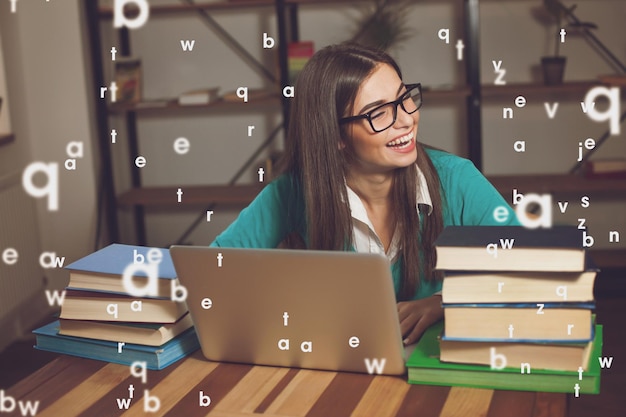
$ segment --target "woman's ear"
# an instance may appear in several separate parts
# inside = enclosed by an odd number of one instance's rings
[[[338,149],[341,151],[346,148],[346,145],[343,139],[341,139],[338,143]]]

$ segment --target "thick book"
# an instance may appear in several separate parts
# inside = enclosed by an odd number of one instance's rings
[[[583,245],[583,231],[574,226],[555,226],[551,228],[530,229],[519,226],[447,226],[435,241],[437,259],[435,268],[440,270],[523,271],[540,271],[581,272],[585,270],[585,251]]]
[[[452,363],[441,362],[439,344],[437,339],[442,329],[442,324],[440,323],[428,329],[422,337],[407,361],[409,383],[416,384],[471,387],[478,388],[506,390],[554,392],[575,394],[577,390],[581,394],[596,394],[600,392],[600,368],[599,359],[602,354],[602,340],[603,334],[601,325],[596,325],[594,342],[587,369],[581,374],[577,372],[535,369],[531,368],[530,373],[521,373],[520,367],[506,367],[502,369],[493,369],[489,366]]]
[[[100,292],[72,290],[68,289],[61,307],[60,319],[91,320],[125,322],[173,323],[179,320],[188,310],[185,302],[177,302],[167,299],[141,298]]]
[[[122,294],[127,293],[123,283],[122,276],[126,268],[130,265],[137,265],[133,270],[133,284],[137,288],[143,288],[147,283],[147,275],[141,263],[148,264],[150,259],[148,254],[151,250],[160,253],[160,259],[157,270],[157,293],[155,297],[171,298],[172,288],[177,288],[179,284],[173,264],[168,249],[120,244],[112,244],[65,266],[70,272],[69,289],[101,291]]]
[[[443,304],[445,328],[444,337],[450,340],[516,341],[587,342],[593,338],[593,326],[592,311],[595,305],[591,303],[543,303],[511,304]]]
[[[149,346],[127,343],[121,346],[115,342],[68,336],[59,334],[59,322],[55,321],[33,331],[36,336],[36,343],[35,348],[42,350],[65,354],[126,365],[130,365],[136,361],[145,361],[148,369],[159,370],[164,368],[199,349],[200,345],[194,329],[190,328],[170,341],[160,346]]]
[[[442,302],[447,303],[517,303],[540,302],[589,302],[594,300],[593,289],[598,270],[589,266],[585,272],[529,272],[473,271],[445,271],[442,288]]]
[[[442,338],[440,342],[440,361],[445,362],[502,366],[518,366],[521,370],[527,363],[530,370],[545,369],[564,371],[576,371],[580,368],[587,370],[590,355],[593,348],[593,340],[586,343],[524,343],[494,342],[446,340]]]
[[[187,313],[180,319],[174,323],[163,324],[159,323],[140,323],[118,322],[110,322],[79,320],[60,319],[60,334],[70,336],[137,344],[153,346],[160,346],[193,326],[191,316]]]

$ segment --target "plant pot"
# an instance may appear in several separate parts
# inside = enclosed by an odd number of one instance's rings
[[[549,57],[543,57],[541,60],[543,75],[544,85],[558,85],[563,83],[563,79],[566,61],[566,57],[558,56],[553,56]]]

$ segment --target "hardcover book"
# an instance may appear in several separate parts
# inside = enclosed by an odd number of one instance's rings
[[[587,370],[590,355],[593,348],[593,342],[581,343],[537,343],[486,342],[471,340],[464,341],[448,340],[441,338],[439,343],[440,349],[440,361],[445,362],[488,365],[499,362],[502,358],[506,358],[508,366],[520,366],[527,363],[532,370],[539,369],[548,369],[564,371],[576,371],[580,368]]]
[[[445,271],[442,289],[442,303],[518,303],[541,302],[589,302],[594,300],[593,289],[598,270],[594,268],[588,268],[583,272],[511,272],[489,271]]]
[[[582,231],[574,226],[556,226],[549,229],[544,228],[530,229],[518,226],[448,226],[442,232],[435,242],[437,258],[436,269],[454,270],[509,271],[537,271],[582,272],[585,268],[585,255]]]
[[[122,275],[127,266],[139,261],[148,262],[148,254],[150,250],[159,251],[162,260],[158,263],[157,297],[171,298],[172,286],[179,285],[170,255],[167,249],[120,244],[112,244],[78,260],[65,267],[70,271],[69,289],[88,290],[108,292],[120,294],[126,294],[122,279]],[[139,267],[133,275],[133,283],[140,288],[146,284],[146,273]]]
[[[36,336],[36,343],[35,348],[42,350],[65,354],[126,365],[130,365],[136,361],[145,361],[148,369],[159,370],[164,368],[199,349],[200,345],[193,327],[161,346],[148,346],[128,343],[122,346],[121,353],[117,342],[59,335],[59,322],[55,321],[33,331]]]
[[[422,337],[407,362],[408,372],[408,382],[414,384],[454,386],[507,390],[554,392],[575,394],[577,385],[580,394],[596,394],[600,392],[600,366],[598,358],[602,356],[602,325],[596,325],[594,342],[587,369],[579,376],[579,372],[531,369],[530,373],[521,373],[519,367],[506,367],[500,370],[493,369],[489,366],[451,363],[440,362],[440,350],[437,338],[441,331],[444,324],[438,323],[427,330]]]
[[[188,311],[186,302],[177,302],[167,299],[143,298],[89,291],[66,290],[65,298],[61,307],[60,317],[64,319],[133,322],[164,323],[174,323]]]
[[[190,314],[186,314],[176,322],[163,324],[159,323],[147,323],[113,322],[60,319],[60,329],[59,333],[63,335],[87,338],[154,346],[160,346],[183,332],[193,326]]]
[[[587,342],[593,338],[593,324],[592,315],[593,303],[530,303],[528,304],[443,304],[445,329],[444,337],[453,340],[481,339],[487,341],[524,341]]]

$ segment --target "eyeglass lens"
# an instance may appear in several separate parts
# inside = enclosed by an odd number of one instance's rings
[[[404,94],[400,101],[393,102],[383,105],[378,108],[371,111],[370,114],[369,120],[373,129],[378,132],[386,129],[393,125],[396,119],[398,106],[399,104],[406,113],[411,114],[418,110],[421,106],[421,95],[418,88],[414,88]]]

